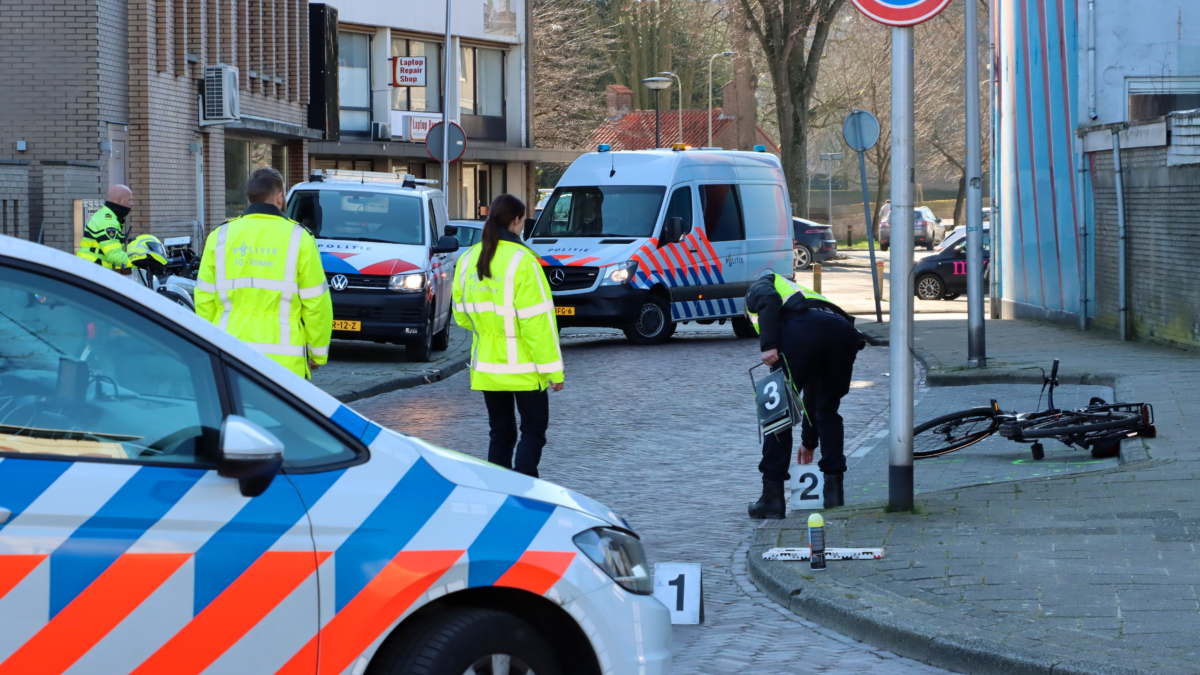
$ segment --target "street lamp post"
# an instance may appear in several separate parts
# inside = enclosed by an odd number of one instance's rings
[[[678,87],[677,91],[678,119],[678,142],[684,144],[682,120],[682,84],[679,76],[671,72],[660,72],[659,76],[666,76],[674,78]]]
[[[832,161],[840,160],[844,157],[843,153],[820,153],[820,160],[831,162],[827,174],[828,212],[828,218],[831,227],[832,225]]]
[[[671,80],[663,77],[650,77],[643,80],[642,83],[650,89],[655,91],[655,148],[661,147],[660,137],[659,116],[659,101],[658,92],[671,86]]]
[[[711,56],[708,68],[708,142],[707,147],[712,147],[713,143],[712,132],[712,69],[714,58],[725,56],[734,56],[738,52],[728,51]]]

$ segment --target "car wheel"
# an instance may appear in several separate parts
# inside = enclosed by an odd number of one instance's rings
[[[395,634],[384,643],[366,671],[367,675],[542,675],[562,675],[562,668],[551,644],[527,622],[516,616],[496,610],[464,608],[447,610],[433,615]]]
[[[928,243],[925,247],[927,251],[933,251],[934,249],[934,244],[932,243]]]
[[[937,300],[942,298],[944,291],[944,286],[942,280],[934,274],[927,274],[917,278],[915,291],[917,298],[924,300]]]
[[[449,345],[449,334],[450,322],[447,318],[447,322],[443,329],[434,334],[431,340],[431,346],[434,351],[443,351],[447,349]]]
[[[624,329],[624,333],[629,341],[641,345],[656,345],[666,341],[675,331],[675,326],[671,319],[670,309],[667,302],[656,296],[649,296],[639,309],[637,317],[633,325]]]
[[[736,317],[732,319],[733,329],[736,337],[742,339],[756,338],[758,334],[750,320],[745,317]]]
[[[889,244],[886,242],[881,242],[880,247],[881,251],[887,252],[889,248]]]
[[[806,270],[811,268],[813,256],[811,251],[806,245],[799,245],[794,248],[794,268],[800,270]]]
[[[427,320],[424,332],[424,337],[417,341],[406,343],[405,348],[405,354],[407,362],[428,362],[432,360],[432,344],[433,336],[432,325],[433,327],[432,319]]]

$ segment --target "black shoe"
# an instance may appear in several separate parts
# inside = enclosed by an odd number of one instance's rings
[[[771,481],[763,478],[763,494],[758,501],[749,505],[748,510],[749,517],[755,519],[781,519],[785,518],[786,502],[784,495],[784,483],[780,481]]]
[[[824,508],[832,508],[844,505],[844,496],[843,483],[844,473],[828,473],[824,475],[825,480],[823,493],[824,501]]]

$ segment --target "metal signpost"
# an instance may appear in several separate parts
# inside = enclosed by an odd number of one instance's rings
[[[444,95],[446,102],[442,105],[443,111],[441,126],[444,131],[449,125],[449,106],[451,87],[450,68],[451,52],[451,0],[446,0],[445,56],[443,65]],[[451,203],[449,184],[449,166],[450,162],[442,161],[442,180],[441,187],[448,208]],[[444,158],[450,155],[449,143],[451,134],[443,133],[441,137],[441,150],[440,157]],[[428,139],[433,135],[429,133],[426,144],[428,152],[429,144]]]
[[[971,1],[965,3],[965,66],[966,160],[967,182],[966,202],[967,224],[966,242],[967,260],[968,335],[968,367],[985,367],[986,363],[983,293],[983,262],[981,176],[981,141],[979,112],[979,96],[976,3]]]
[[[890,352],[889,505],[895,511],[911,511],[913,507],[913,391],[914,379],[912,352],[913,300],[913,189],[915,177],[913,64],[914,60],[914,26],[934,17],[948,5],[951,0],[920,0],[906,4],[891,4],[897,0],[851,0],[863,14],[878,22],[892,26],[891,197],[891,252],[892,270],[890,304]]]
[[[858,154],[863,205],[873,282],[873,292],[877,323],[882,322],[880,293],[882,289],[880,275],[876,262],[875,247],[869,201],[864,153],[877,143],[880,135],[880,126],[874,115],[866,111],[855,109],[847,116],[843,126],[843,135],[848,146]]]

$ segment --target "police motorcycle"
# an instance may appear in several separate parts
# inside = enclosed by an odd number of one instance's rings
[[[195,313],[194,293],[199,266],[199,259],[186,241],[178,243],[168,240],[173,244],[169,250],[158,238],[148,234],[141,234],[126,245],[126,252],[133,266],[132,275],[134,281]]]

